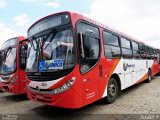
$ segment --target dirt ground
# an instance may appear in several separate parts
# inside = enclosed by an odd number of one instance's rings
[[[37,103],[34,102],[27,99],[26,95],[22,95],[18,96],[8,93],[0,92],[0,119],[5,120],[5,118],[8,118],[14,120],[49,120],[62,119],[66,120],[70,119],[75,120],[84,120],[89,119],[98,120],[96,119],[103,120],[109,120],[113,119],[117,120],[124,119],[122,120],[134,119],[138,119],[160,120],[160,76],[155,76],[151,83],[147,83],[143,82],[139,84],[124,90],[115,102],[111,104],[106,104],[104,99],[98,101],[80,109],[72,110],[65,109],[53,107]]]

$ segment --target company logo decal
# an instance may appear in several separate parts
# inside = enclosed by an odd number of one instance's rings
[[[41,61],[39,64],[39,71],[51,70],[58,69],[63,69],[63,65],[64,61],[60,59],[55,59],[57,60],[51,60]]]
[[[134,68],[135,66],[135,64],[129,64],[125,62],[123,64],[123,68],[125,72],[128,68]]]

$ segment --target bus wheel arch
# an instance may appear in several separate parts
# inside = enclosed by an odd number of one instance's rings
[[[108,82],[107,92],[107,96],[106,97],[107,103],[113,103],[117,98],[119,94],[119,92],[121,88],[120,79],[118,75],[117,74],[113,74],[110,78]]]
[[[121,82],[120,77],[116,74],[112,74],[111,78],[113,78],[117,81],[119,94],[121,93]]]

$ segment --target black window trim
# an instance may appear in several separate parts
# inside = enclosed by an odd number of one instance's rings
[[[140,49],[139,46],[139,42],[132,40],[131,41],[132,48],[133,54],[133,58],[136,59],[141,59]],[[136,43],[138,46],[138,50],[135,50],[133,47],[133,43]],[[139,53],[138,54],[134,54],[135,51]]]
[[[120,36],[120,38],[121,48],[124,48],[132,50],[132,46],[131,42],[132,40],[126,37],[122,36]],[[123,38],[130,42],[130,48],[124,47],[122,45],[121,38]]]
[[[122,57],[125,58],[132,59],[133,57],[133,50],[131,49],[126,48],[122,47],[120,48],[124,49],[131,50],[132,53],[130,57],[125,57],[123,56],[127,54],[123,54],[123,51],[122,53]]]
[[[118,45],[106,44],[103,45],[108,45],[118,47],[120,47],[120,43],[119,36],[119,35],[115,33],[108,30],[103,30],[102,32],[102,36],[104,40],[104,32],[106,32],[112,34],[112,35],[117,37],[118,39],[118,43],[119,45],[117,46]]]
[[[145,44],[141,43],[139,43],[139,49],[141,59],[147,59],[147,56],[145,50],[147,48],[145,48]],[[143,47],[144,50],[143,51],[140,47],[142,47],[143,45],[144,49]],[[142,52],[143,52],[143,53],[142,54]]]
[[[102,32],[102,38],[104,49],[104,51],[103,51],[106,58],[109,59],[117,59],[122,58],[122,52],[120,39],[120,35],[112,31],[107,29],[103,29]],[[116,47],[120,48],[120,56],[118,57],[107,57],[105,54],[105,45]],[[104,43],[104,32],[107,32],[112,34],[113,35],[117,36],[118,40],[119,46],[115,45],[107,44]]]
[[[138,50],[136,50],[133,48],[133,44],[132,45],[133,52],[134,51],[139,51],[139,43],[132,40],[131,43],[137,43],[136,44],[138,45]]]
[[[123,58],[132,59],[134,58],[133,55],[132,42],[131,44],[132,40],[126,37],[121,35],[120,38],[121,53]],[[130,48],[122,47],[121,38],[123,38],[130,42]],[[122,54],[122,49],[127,49],[132,51],[132,53],[131,57],[124,57],[123,52]]]

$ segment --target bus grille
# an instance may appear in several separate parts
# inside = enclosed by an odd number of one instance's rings
[[[59,76],[27,76],[28,79],[34,81],[47,81],[56,80],[60,78]]]
[[[36,98],[36,94],[31,93],[32,99],[33,99],[40,102],[47,103],[51,103],[52,101],[52,97],[47,96],[43,96],[43,99]]]

